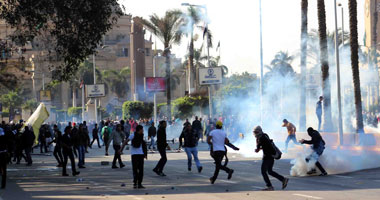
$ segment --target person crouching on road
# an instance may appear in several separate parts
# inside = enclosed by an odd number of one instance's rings
[[[121,145],[125,137],[125,135],[123,131],[122,130],[122,126],[121,124],[117,124],[116,126],[116,130],[112,132],[109,138],[107,146],[113,141],[113,147],[115,152],[113,161],[112,166],[113,169],[118,168],[116,165],[116,161],[118,160],[121,169],[122,168],[125,166],[122,161],[121,158],[121,151],[120,153]]]
[[[318,161],[319,158],[322,154],[325,148],[325,142],[322,138],[322,137],[318,131],[313,129],[314,128],[310,127],[307,130],[308,134],[311,138],[311,140],[303,140],[305,139],[300,140],[300,143],[303,144],[311,144],[312,146],[313,153],[305,159],[307,163],[308,162],[312,159],[315,159],[316,161],[315,165],[321,172],[320,176],[324,176],[328,175],[324,168],[322,166]],[[317,173],[315,168],[306,173],[309,175]]]
[[[148,159],[147,158],[147,147],[146,143],[143,138],[144,138],[144,133],[143,126],[137,124],[136,128],[136,132],[130,135],[128,139],[124,141],[123,145],[119,153],[121,153],[121,151],[125,146],[128,142],[130,140],[132,141],[131,150],[131,156],[133,172],[133,183],[134,183],[133,187],[136,189],[137,188],[142,189],[146,188],[142,185],[144,169],[144,158]]]
[[[201,172],[203,168],[198,158],[198,153],[197,146],[199,135],[197,131],[193,130],[191,125],[187,125],[183,131],[182,132],[179,138],[180,146],[181,148],[183,143],[182,141],[184,138],[184,144],[183,146],[187,155],[188,161],[188,171],[191,171],[192,160],[192,156],[193,156],[199,173],[201,173]]]
[[[262,161],[261,172],[267,187],[262,191],[273,191],[274,189],[269,179],[268,174],[276,178],[280,181],[282,182],[282,189],[285,189],[289,180],[288,178],[285,178],[279,174],[273,171],[274,159],[273,155],[276,153],[274,148],[268,135],[264,133],[263,132],[261,127],[260,126],[256,126],[253,131],[254,135],[256,138],[257,147],[255,151],[257,153],[261,150],[263,150],[263,157]]]
[[[225,145],[229,143],[226,133],[222,128],[223,125],[221,121],[217,121],[219,122],[216,122],[216,129],[210,132],[210,133],[207,139],[208,144],[211,145],[211,151],[213,155],[212,156],[215,162],[215,168],[214,175],[209,179],[212,185],[214,183],[218,176],[220,169],[224,170],[228,175],[228,179],[231,179],[233,174],[234,170],[229,168],[225,165],[222,165],[221,163],[226,154],[226,150]]]

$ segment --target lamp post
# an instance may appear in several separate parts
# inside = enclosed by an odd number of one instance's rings
[[[96,69],[95,56],[95,52],[93,55],[93,67],[94,81],[94,85],[96,85]],[[97,108],[97,100],[98,99],[94,98],[95,110],[95,123],[99,122],[98,121]],[[108,45],[105,45],[101,46],[101,49],[104,49],[108,47]]]
[[[262,15],[261,0],[259,1],[259,5],[260,27],[260,125],[263,126],[263,53],[262,30]]]
[[[335,54],[336,66],[337,86],[338,107],[338,124],[339,140],[339,144],[342,145],[343,145],[343,133],[342,116],[341,99],[341,95],[340,76],[340,72],[339,53],[338,37],[337,18],[337,5],[336,0],[334,0],[334,4],[335,20]]]

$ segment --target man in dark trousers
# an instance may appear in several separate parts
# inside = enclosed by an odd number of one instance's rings
[[[157,133],[157,147],[161,157],[155,168],[153,170],[157,175],[162,176],[166,176],[163,172],[164,167],[167,161],[166,150],[166,148],[170,148],[167,143],[166,136],[166,129],[167,125],[166,121],[160,121],[160,122]]]
[[[62,134],[57,125],[56,124],[53,126],[54,134],[54,140],[52,142],[56,143],[53,154],[56,159],[58,163],[57,167],[62,167],[63,165],[62,147]]]
[[[99,140],[99,136],[98,135],[99,129],[97,124],[95,124],[95,126],[92,131],[92,135],[93,139],[91,143],[90,144],[90,149],[95,141],[96,140],[98,144],[98,147],[101,148]]]
[[[274,189],[269,179],[268,174],[276,178],[282,182],[282,189],[285,189],[289,180],[288,178],[285,178],[279,174],[273,171],[274,159],[273,155],[276,153],[271,141],[268,135],[264,133],[263,132],[260,126],[256,126],[258,127],[255,127],[253,132],[256,139],[257,147],[255,151],[257,153],[261,150],[263,150],[263,157],[262,161],[261,172],[267,187],[262,191],[273,191]]]
[[[6,180],[7,168],[7,164],[9,159],[8,146],[9,142],[9,138],[4,129],[0,127],[0,173],[2,174],[1,183],[1,188],[5,188],[6,186]],[[3,127],[5,128],[4,125]]]
[[[120,162],[119,163],[120,168],[122,168],[125,166],[122,161],[121,158],[121,151],[120,153],[121,145],[122,145],[125,138],[125,134],[123,130],[122,129],[123,126],[121,124],[117,124],[116,126],[116,130],[115,130],[112,132],[108,141],[109,145],[113,140],[114,156],[112,164],[112,168],[114,169],[118,168],[116,165],[116,161]]]
[[[214,183],[218,176],[220,170],[224,170],[228,175],[228,179],[231,179],[233,174],[234,170],[229,168],[226,166],[221,164],[222,161],[226,154],[226,149],[225,144],[229,143],[226,132],[222,130],[223,124],[221,121],[217,121],[219,122],[216,122],[216,129],[211,131],[207,139],[208,144],[211,145],[212,156],[215,162],[215,168],[214,175],[209,179],[212,185]]]
[[[310,144],[312,145],[313,153],[305,159],[307,163],[308,162],[312,159],[316,160],[315,166],[316,164],[316,166],[321,172],[320,176],[324,176],[328,175],[324,168],[322,166],[318,161],[319,158],[322,154],[325,148],[325,143],[321,136],[319,132],[315,130],[311,127],[310,126],[307,130],[308,134],[311,138],[311,140],[303,140],[305,139],[300,140],[300,143],[303,144]],[[310,175],[316,173],[316,169],[313,169],[310,171],[306,173]]]
[[[316,104],[316,113],[318,120],[318,131],[320,131],[322,120],[322,108],[323,96],[321,96],[320,95],[319,100]]]
[[[32,148],[34,144],[35,139],[35,135],[31,126],[25,126],[23,136],[22,134],[22,139],[25,150],[25,152],[27,160],[27,166],[31,166],[32,165],[32,161],[31,154]]]
[[[156,130],[155,123],[153,122],[152,121],[151,125],[148,130],[148,139],[150,139],[150,142],[151,140],[149,147],[147,148],[155,150],[155,139],[157,131]]]
[[[196,135],[197,133],[198,137],[198,141],[200,138],[203,144],[203,134],[202,125],[200,121],[198,120],[198,116],[196,116],[195,119],[192,124],[192,128]]]
[[[73,144],[71,132],[72,130],[70,126],[67,126],[65,129],[64,134],[62,137],[62,142],[63,154],[64,158],[63,165],[62,176],[68,176],[68,173],[67,175],[66,170],[68,159],[69,158],[71,163],[72,169],[72,175],[75,176],[80,174],[80,172],[78,171],[76,171],[75,161],[73,153]]]

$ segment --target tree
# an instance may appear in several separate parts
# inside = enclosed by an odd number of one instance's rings
[[[332,125],[331,108],[331,92],[329,76],[329,72],[328,51],[327,41],[326,28],[326,20],[325,5],[324,0],[318,0],[317,4],[318,10],[318,18],[319,32],[320,54],[320,59],[322,75],[322,91],[324,99],[323,102],[323,130],[326,131],[332,131],[333,127]]]
[[[155,35],[163,42],[164,46],[164,50],[163,55],[166,59],[166,82],[167,108],[167,115],[168,119],[171,119],[171,90],[170,85],[171,87],[170,80],[171,80],[170,75],[170,49],[173,44],[179,44],[181,40],[182,35],[183,35],[180,29],[183,23],[182,13],[178,10],[168,10],[162,18],[155,14],[150,16],[149,20],[142,20],[145,27]]]
[[[111,91],[115,93],[117,97],[119,102],[121,102],[120,99],[125,97],[128,93],[129,89],[128,77],[130,77],[131,71],[129,67],[124,67],[123,69],[119,70],[109,69],[111,70],[103,70],[102,75],[104,79],[104,80],[110,89]]]
[[[23,105],[23,109],[29,110],[30,111],[30,115],[32,114],[34,110],[38,107],[38,102],[34,99],[30,99],[26,101]]]
[[[147,119],[152,117],[153,109],[153,103],[150,103],[138,101],[127,101],[123,103],[122,109],[123,115],[123,119],[128,119],[133,117],[135,119],[141,119],[139,118],[145,119],[143,118]]]
[[[362,108],[361,96],[360,83],[359,67],[358,56],[358,49],[359,47],[358,42],[357,19],[357,4],[356,0],[349,0],[349,4],[350,32],[350,37],[351,59],[351,64],[353,77],[354,91],[355,104],[356,116],[356,122],[357,126],[356,129],[357,133],[364,133],[363,125]]]
[[[55,52],[50,52],[63,60],[54,66],[55,72],[54,77],[61,80],[69,80],[76,72],[80,63],[86,59],[90,55],[94,53],[98,43],[102,40],[102,36],[117,22],[118,17],[123,14],[117,0],[66,0],[62,1],[50,0],[35,0],[31,1],[19,0],[13,0],[9,1],[1,1],[0,14],[0,18],[4,19],[14,30],[11,37],[13,41],[20,45],[24,45],[43,33],[48,33],[52,38],[51,42],[55,44]]]
[[[22,98],[21,98],[19,93],[16,91],[11,91],[1,96],[1,101],[4,107],[8,108],[9,112],[9,121],[13,120],[14,114],[14,110],[15,108],[19,108],[22,102]]]
[[[301,64],[300,63],[301,71],[301,79],[300,86],[301,84],[300,105],[300,117],[299,122],[300,130],[305,130],[306,128],[306,89],[305,85],[306,71],[307,48],[307,39],[308,41],[307,33],[308,19],[307,21],[308,4],[308,0],[301,0],[301,56],[300,60]]]

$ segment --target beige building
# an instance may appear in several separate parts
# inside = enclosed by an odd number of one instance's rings
[[[104,108],[111,108],[120,107],[124,101],[129,100],[153,101],[153,95],[144,92],[144,77],[153,77],[153,56],[154,52],[152,48],[153,43],[151,39],[146,40],[145,30],[141,23],[141,18],[129,15],[125,15],[120,17],[117,23],[104,37],[95,57],[96,68],[101,71],[107,69],[111,69],[120,70],[125,67],[131,68],[131,75],[128,79],[129,85],[129,90],[125,98],[119,99],[110,91],[107,96],[100,99],[99,105]],[[31,73],[22,74],[23,85],[30,91],[30,98],[36,97],[39,101],[39,91],[51,81],[51,72],[48,67],[57,62],[47,55],[48,50],[55,47],[47,45],[51,44],[43,41],[37,41],[32,44],[46,44],[37,46],[31,44],[26,47],[22,55],[11,55],[13,62],[17,62],[22,56],[28,63],[28,69]],[[82,107],[82,100],[81,89],[71,87],[70,83],[64,82],[59,85],[52,93],[52,100],[47,102],[49,108],[54,106],[56,110],[66,110],[70,107],[75,106]],[[176,70],[175,75],[180,78],[175,88],[172,92],[172,99],[184,96],[185,92],[185,77],[180,70]],[[156,76],[165,76],[164,57],[157,57],[156,60]],[[89,110],[86,119],[91,120],[95,118],[92,109],[94,109],[94,101],[89,99],[85,99],[85,105]],[[12,31],[4,22],[0,22],[0,38],[6,38]],[[177,68],[181,66],[181,60],[172,55],[172,69]],[[166,102],[166,94],[160,92],[157,99],[158,103]],[[89,56],[88,60],[93,64],[93,56]],[[38,40],[46,40],[49,38],[39,37]],[[22,118],[28,118],[27,114]],[[53,121],[56,119],[52,118],[49,120]]]

